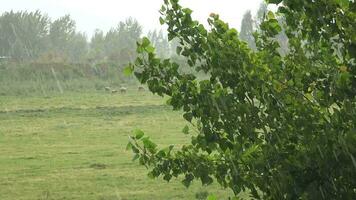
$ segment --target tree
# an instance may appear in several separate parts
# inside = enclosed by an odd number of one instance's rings
[[[68,59],[69,57],[68,51],[67,51],[70,45],[70,43],[76,32],[76,27],[75,20],[71,19],[70,15],[66,15],[62,17],[61,17],[50,24],[49,38],[50,42],[50,50],[56,57],[60,57],[64,59]]]
[[[228,27],[216,14],[211,14],[208,20],[211,27],[209,31],[191,17],[192,10],[180,6],[177,0],[165,0],[161,10],[161,22],[168,24],[168,39],[178,38],[180,43],[176,51],[187,58],[187,63],[196,70],[205,72],[210,77],[200,81],[193,73],[179,73],[180,66],[168,59],[156,58],[154,49],[147,38],[143,38],[136,49],[139,55],[134,63],[128,66],[126,72],[133,72],[139,81],[148,85],[150,91],[161,96],[165,95],[170,97],[167,103],[177,110],[183,110],[183,116],[191,125],[183,128],[183,133],[192,135],[191,143],[178,149],[171,146],[161,149],[140,130],[136,130],[127,147],[132,149],[140,163],[150,168],[149,177],[161,177],[168,181],[180,175],[184,176],[183,182],[187,187],[196,178],[206,185],[216,181],[221,185],[231,189],[236,196],[242,191],[248,191],[255,199],[355,199],[356,171],[356,70],[355,62],[356,52],[356,15],[356,5],[354,1],[317,1],[269,0],[269,3],[279,4],[277,15],[282,15],[286,22],[285,31],[289,41],[289,53],[282,57],[278,51],[279,45],[274,37],[282,30],[273,12],[268,12],[265,19],[260,25],[261,32],[255,33],[256,51],[252,51],[245,43],[240,41],[237,31]]]
[[[36,57],[43,52],[46,47],[46,38],[48,34],[49,28],[49,19],[47,15],[43,15],[40,11],[30,12],[17,12],[9,11],[11,12],[6,12],[0,16],[0,56],[8,56],[14,59],[19,60],[23,60],[32,59]]]
[[[106,33],[104,41],[105,45],[104,44],[105,54],[111,60],[117,61],[122,64],[126,64],[134,59],[136,55],[135,46],[136,46],[136,42],[140,37],[142,33],[142,26],[138,22],[138,21],[132,18],[128,18],[125,22],[120,22],[116,28],[112,28],[108,33]]]
[[[105,45],[105,40],[103,31],[96,29],[91,39],[90,44],[90,48],[89,55],[90,59],[96,60],[100,60],[104,59],[105,55],[104,49]]]
[[[260,5],[259,9],[258,9],[255,21],[255,26],[257,27],[261,26],[260,25],[264,20],[264,19],[266,16],[268,10],[267,8],[267,4],[264,2],[263,1]]]
[[[157,40],[158,34],[157,35],[157,30],[152,30],[154,31],[149,31],[147,35],[148,39],[150,40],[153,45],[154,45]]]
[[[89,49],[87,40],[87,36],[83,33],[79,32],[74,33],[72,36],[69,40],[69,44],[66,50],[70,60],[73,62],[80,62],[86,59],[87,55],[89,51],[88,49]]]
[[[0,54],[3,56],[8,56],[19,61],[31,61],[55,56],[65,60],[76,61],[84,59],[87,53],[88,49],[86,37],[83,33],[76,32],[75,22],[67,15],[52,22],[47,15],[43,14],[39,11],[31,12],[22,11],[16,12],[10,11],[12,12],[5,12],[0,18]]]
[[[167,37],[164,35],[162,30],[160,30],[157,34],[157,30],[155,30],[152,32],[150,31],[147,35],[153,46],[155,47],[157,55],[162,58],[167,58],[171,56],[170,53],[170,46]]]
[[[244,15],[241,23],[241,27],[240,36],[241,40],[245,41],[251,49],[256,49],[256,47],[253,35],[254,30],[253,26],[254,22],[252,18],[251,11],[247,11]]]

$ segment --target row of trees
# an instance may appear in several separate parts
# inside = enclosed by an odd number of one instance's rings
[[[33,12],[12,12],[5,12],[0,18],[0,55],[10,57],[17,60],[22,60],[37,59],[44,56],[51,57],[50,55],[73,60],[77,58],[81,58],[86,54],[88,47],[85,34],[76,31],[75,23],[68,14],[52,22],[48,16],[43,14],[39,11]]]
[[[87,37],[84,33],[76,31],[76,23],[68,14],[53,21],[45,14],[42,14],[40,11],[30,12],[23,11],[17,12],[10,11],[3,14],[0,18],[0,56],[6,56],[18,60],[64,61],[75,62],[105,60],[126,63],[134,58],[136,54],[136,43],[142,34],[142,27],[137,20],[130,18],[120,22],[117,26],[111,29],[106,34],[102,30],[96,29],[89,42]],[[255,50],[256,46],[253,34],[259,27],[267,11],[267,5],[262,3],[257,13],[257,16],[253,17],[250,11],[246,12],[242,20],[240,38],[244,41],[248,43],[249,47]],[[169,42],[164,32],[162,31],[153,30],[148,32],[147,36],[150,40],[155,48],[159,57],[166,58],[170,57],[175,54],[178,44],[177,39]],[[281,50],[286,53],[287,47],[287,38],[284,33],[280,33],[276,37],[281,45]],[[279,22],[283,24],[283,19],[278,17]]]
[[[134,58],[136,53],[136,41],[142,36],[142,26],[134,18],[129,18],[124,21],[119,22],[117,26],[105,33],[100,30],[96,30],[89,42],[85,34],[76,30],[76,23],[68,14],[53,21],[45,14],[39,11],[31,12],[22,11],[16,12],[11,11],[3,13],[0,17],[0,56],[10,57],[14,60],[21,61],[80,62],[89,61],[113,61],[122,63],[126,63]],[[148,32],[148,35],[155,45],[159,54],[163,57],[170,57],[170,44],[162,31],[155,31]]]

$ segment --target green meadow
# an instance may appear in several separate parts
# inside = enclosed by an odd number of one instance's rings
[[[150,179],[147,175],[147,169],[132,160],[133,154],[125,149],[128,139],[134,129],[141,129],[162,147],[174,144],[177,149],[188,142],[190,136],[184,135],[181,131],[186,124],[179,111],[173,111],[165,103],[166,99],[152,94],[147,91],[138,91],[136,84],[127,85],[127,93],[105,91],[104,86],[118,88],[121,83],[110,80],[105,80],[98,78],[73,77],[69,79],[61,78],[61,71],[57,71],[57,77],[51,77],[51,73],[39,79],[44,72],[32,72],[26,77],[18,72],[22,67],[12,73],[5,73],[10,69],[2,67],[0,78],[1,90],[0,101],[0,200],[39,199],[96,199],[100,200],[163,199],[205,199],[208,194],[214,194],[221,199],[226,199],[230,192],[215,185],[207,187],[196,181],[188,190],[184,187],[179,178],[172,180],[170,184],[161,179]]]

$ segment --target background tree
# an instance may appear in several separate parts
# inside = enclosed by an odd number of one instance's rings
[[[255,18],[255,26],[257,29],[264,20],[268,11],[267,6],[268,5],[264,2],[263,1],[260,5]]]
[[[29,59],[37,56],[46,49],[46,38],[48,34],[49,28],[49,18],[45,15],[43,15],[40,11],[30,12],[6,12],[0,16],[0,56],[8,56],[14,59],[19,60]]]
[[[110,60],[116,61],[122,64],[127,63],[135,58],[136,52],[135,50],[136,42],[140,37],[142,33],[142,26],[138,22],[138,21],[132,18],[128,18],[125,22],[119,22],[118,26],[110,30],[105,36],[104,43],[106,44],[104,45],[105,51],[105,55],[107,55]]]
[[[160,30],[157,34],[157,31],[155,30],[152,35],[152,39],[154,40],[151,40],[153,45],[156,49],[156,51],[157,55],[161,58],[166,58],[170,57],[170,45],[168,41],[168,38],[164,35],[162,30]]]
[[[90,44],[89,58],[93,60],[101,60],[105,58],[105,53],[104,49],[105,45],[105,40],[103,31],[96,29],[91,39]]]
[[[38,11],[32,12],[12,12],[7,12],[0,16],[0,52],[1,56],[8,56],[15,60],[22,61],[34,61],[41,58],[48,57],[45,59],[53,60],[53,57],[59,57],[63,60],[76,61],[83,61],[86,56],[88,50],[88,46],[86,36],[82,33],[76,32],[75,22],[67,15],[52,22],[47,16]]]
[[[170,56],[170,48],[168,40],[168,38],[164,35],[162,30],[160,30],[158,34],[157,40],[155,46],[155,47],[157,51],[157,55],[161,57],[159,58],[169,58]]]
[[[49,38],[50,42],[50,50],[55,57],[58,57],[64,59],[69,59],[69,55],[67,51],[70,47],[72,38],[75,36],[76,28],[75,21],[68,15],[64,15],[66,16],[61,17],[50,24]]]
[[[254,29],[253,24],[254,26],[254,22],[252,18],[251,11],[247,11],[244,15],[241,23],[241,27],[240,36],[241,40],[246,41],[249,46],[252,49],[256,49],[256,47],[253,35]]]
[[[72,35],[73,36],[69,39],[69,43],[67,49],[67,53],[71,62],[84,62],[86,59],[88,55],[89,47],[89,45],[87,41],[87,37],[84,33],[76,32],[76,33]]]
[[[112,61],[120,64],[125,64],[133,60],[136,55],[136,42],[140,37],[142,33],[142,26],[134,18],[129,18],[121,22],[114,28],[110,29],[107,33],[97,30],[93,35],[89,44],[85,34],[77,31],[75,22],[69,14],[52,21],[45,15],[38,11],[34,12],[12,12],[7,12],[0,16],[0,56],[7,56],[19,61],[62,62],[81,62],[94,61]],[[161,56],[165,57],[169,57],[169,44],[163,32],[159,32],[156,39],[158,48]]]
[[[218,14],[212,14],[208,20],[211,27],[210,32],[191,18],[192,10],[180,6],[177,0],[165,0],[161,10],[163,16],[160,20],[168,25],[168,39],[177,38],[180,42],[176,52],[186,57],[188,65],[198,71],[202,71],[208,74],[208,78],[201,80],[192,73],[183,73],[179,71],[180,65],[169,60],[156,58],[154,49],[147,38],[143,38],[136,49],[140,55],[133,64],[129,65],[126,71],[133,71],[140,82],[146,84],[153,93],[170,97],[167,103],[177,110],[183,110],[183,116],[191,125],[183,128],[184,134],[191,134],[191,143],[175,150],[173,145],[163,149],[158,149],[156,144],[140,130],[136,130],[127,147],[132,149],[140,163],[151,168],[148,176],[155,177],[161,176],[167,181],[184,174],[183,183],[188,187],[193,180],[198,179],[204,184],[210,184],[215,180],[221,185],[230,189],[237,195],[242,191],[248,191],[255,199],[354,199],[356,195],[355,187],[356,183],[355,157],[356,153],[356,81],[355,51],[356,6],[354,1],[319,1],[269,0],[270,3],[279,4],[278,14],[285,18],[285,30],[289,45],[289,52],[283,56],[278,52],[279,44],[274,37],[283,30],[274,13],[269,11],[260,25],[260,31],[255,33],[256,51],[252,51],[245,43],[240,40],[236,31],[220,20]]]

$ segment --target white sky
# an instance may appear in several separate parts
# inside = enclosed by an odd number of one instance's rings
[[[0,13],[12,10],[16,11],[23,10],[33,11],[37,9],[48,14],[50,18],[55,19],[66,14],[70,14],[72,18],[76,21],[78,31],[86,32],[89,37],[96,28],[106,31],[115,26],[121,21],[130,16],[135,17],[144,28],[144,32],[156,28],[161,29],[158,19],[160,15],[158,12],[164,0],[0,0]],[[190,7],[193,11],[193,17],[201,22],[206,24],[206,20],[210,13],[214,12],[220,14],[221,18],[235,28],[239,29],[241,20],[244,13],[250,9],[254,14],[263,0],[179,0],[184,7]]]

